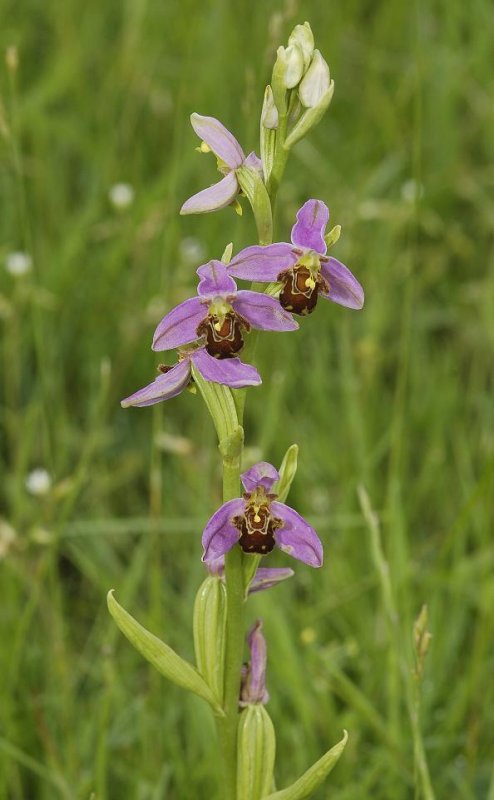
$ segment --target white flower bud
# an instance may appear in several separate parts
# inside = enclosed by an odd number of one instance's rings
[[[291,89],[298,85],[304,73],[304,58],[302,50],[296,43],[286,48],[280,46],[277,51],[277,58],[273,72],[273,79],[276,73],[277,81],[281,81],[285,89]]]
[[[297,25],[293,30],[289,37],[288,42],[289,45],[297,45],[301,48],[304,60],[304,66],[306,70],[308,68],[314,52],[314,37],[309,23],[305,21],[303,25]]]
[[[275,104],[272,90],[270,85],[268,85],[265,91],[264,100],[261,115],[261,121],[263,126],[271,130],[277,129],[279,118],[278,111]]]
[[[329,88],[331,81],[329,68],[320,51],[316,49],[313,56],[311,63],[299,86],[298,93],[301,103],[307,108],[311,108],[316,107]]]

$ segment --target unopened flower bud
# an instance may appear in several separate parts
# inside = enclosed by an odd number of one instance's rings
[[[302,77],[304,70],[304,58],[302,50],[297,43],[284,48],[280,46],[277,51],[277,58],[273,72],[273,77],[276,71],[277,80],[282,82],[285,89],[291,89],[298,85]]]
[[[266,642],[262,633],[262,621],[258,619],[251,629],[247,638],[248,644],[251,654],[251,658],[241,682],[241,688],[240,705],[245,706],[251,704],[264,704],[268,702],[269,697],[266,687],[265,678],[266,674],[267,652]]]
[[[295,27],[289,37],[288,42],[289,45],[298,45],[302,51],[304,59],[304,66],[306,70],[310,63],[314,50],[314,37],[309,23],[306,21],[303,25],[299,24]]]
[[[298,93],[301,103],[307,108],[312,108],[318,105],[327,92],[331,84],[330,73],[328,65],[322,56],[319,50],[316,49],[309,67],[302,80],[298,89]]]
[[[270,85],[268,85],[265,91],[264,100],[261,115],[261,122],[264,127],[272,130],[277,128],[279,118],[278,111],[275,104],[272,90]]]

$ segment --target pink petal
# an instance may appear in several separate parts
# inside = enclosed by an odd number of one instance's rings
[[[202,560],[206,563],[218,558],[226,553],[233,547],[240,537],[240,531],[232,524],[232,518],[238,515],[242,515],[244,511],[244,501],[240,498],[236,498],[222,505],[209,520],[204,530],[202,538],[202,542],[204,550]]]
[[[226,207],[234,200],[239,191],[239,186],[234,172],[229,172],[224,178],[215,184],[201,191],[194,195],[185,202],[180,210],[180,214],[185,215],[195,213],[206,213]]]
[[[214,154],[232,169],[234,169],[241,166],[245,158],[243,151],[235,137],[231,134],[225,126],[215,118],[193,113],[190,118],[192,126],[197,135],[210,147]]]
[[[272,489],[273,485],[280,479],[279,473],[274,466],[268,462],[262,461],[254,465],[248,470],[241,475],[241,481],[246,491],[250,493],[254,491],[258,486],[262,486],[268,492]]]
[[[202,296],[214,296],[230,294],[236,292],[237,286],[234,280],[227,272],[227,267],[223,262],[216,260],[212,260],[206,264],[201,266],[197,270],[200,280],[198,287],[198,294]]]
[[[200,348],[190,356],[193,362],[205,380],[229,386],[233,388],[243,388],[249,386],[255,386],[261,383],[261,378],[255,367],[248,364],[244,364],[239,358],[217,359],[208,354],[204,348]]]
[[[248,593],[251,594],[268,589],[275,586],[279,583],[291,577],[295,574],[293,570],[289,568],[267,568],[259,567],[248,588]]]
[[[170,311],[161,321],[156,329],[153,339],[152,349],[156,351],[169,350],[194,341],[198,339],[197,328],[200,323],[207,315],[207,310],[198,296],[186,300]]]
[[[291,237],[293,244],[298,247],[315,250],[317,252],[324,255],[327,251],[327,247],[324,238],[324,232],[329,219],[329,211],[325,203],[319,200],[311,199],[302,206],[297,213],[297,223],[292,227]]]
[[[314,529],[294,510],[283,503],[272,501],[270,508],[272,515],[283,520],[284,525],[275,532],[276,544],[285,552],[297,559],[313,567],[321,567],[323,562],[323,551],[322,544]]]
[[[299,326],[290,313],[284,310],[277,299],[265,294],[248,290],[240,290],[231,301],[234,310],[244,317],[254,328],[262,330],[281,331],[290,331],[297,330]]]
[[[293,250],[292,245],[284,243],[277,243],[272,245],[262,246],[256,245],[246,248],[237,254],[228,265],[228,270],[231,275],[247,280],[266,282],[276,281],[280,273],[296,263],[298,256]]]
[[[244,165],[253,168],[262,178],[263,174],[262,161],[256,154],[253,150],[249,155],[245,158]]]
[[[187,358],[170,369],[167,373],[159,375],[153,382],[121,401],[121,406],[125,408],[130,406],[139,407],[149,406],[176,396],[186,387],[190,379],[190,364]]]
[[[362,308],[364,304],[364,291],[361,285],[348,268],[336,259],[331,257],[328,261],[321,263],[321,273],[329,285],[329,293],[325,294],[321,292],[321,296],[343,306],[358,310]]]

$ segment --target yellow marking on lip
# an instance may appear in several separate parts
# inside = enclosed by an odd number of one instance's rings
[[[305,282],[305,286],[311,289],[314,289],[316,284],[313,278],[312,277],[308,277]]]
[[[221,330],[222,326],[220,322],[215,322],[213,326],[215,329],[215,330],[219,332]]]

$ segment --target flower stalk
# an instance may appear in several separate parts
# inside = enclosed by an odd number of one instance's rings
[[[259,619],[246,637],[252,658],[243,666],[246,600],[253,592],[265,590],[293,575],[291,568],[261,567],[262,559],[276,547],[301,562],[317,569],[323,565],[323,546],[315,530],[296,510],[285,503],[297,467],[298,445],[290,446],[279,470],[263,460],[241,473],[244,442],[243,420],[247,389],[261,384],[261,376],[252,362],[259,331],[297,332],[297,317],[312,314],[320,297],[353,309],[361,308],[365,299],[362,288],[349,269],[326,253],[339,240],[339,225],[325,234],[330,212],[323,200],[309,199],[299,209],[289,242],[273,242],[274,207],[291,148],[315,126],[330,103],[334,86],[327,63],[316,48],[309,22],[294,28],[287,46],[279,48],[260,116],[260,160],[253,151],[247,155],[235,137],[217,118],[191,114],[191,125],[201,141],[198,151],[215,155],[221,179],[190,197],[182,206],[181,214],[207,213],[229,207],[239,211],[239,197],[249,200],[260,242],[233,255],[233,244],[228,244],[220,261],[214,258],[199,267],[197,293],[169,311],[158,324],[153,339],[154,351],[177,350],[176,362],[161,364],[157,378],[122,401],[122,407],[143,407],[174,398],[185,390],[200,393],[214,424],[222,466],[222,503],[203,528],[203,561],[210,572],[196,595],[193,624],[196,667],[186,661],[123,610],[110,593],[108,600],[110,612],[126,637],[164,676],[209,702],[215,716],[221,753],[224,800],[301,800],[315,791],[337,761],[346,743],[346,736],[291,786],[276,792],[273,777],[276,741],[273,725],[265,706],[269,698],[266,687],[267,648]],[[238,289],[235,278],[251,281],[250,289]]]

